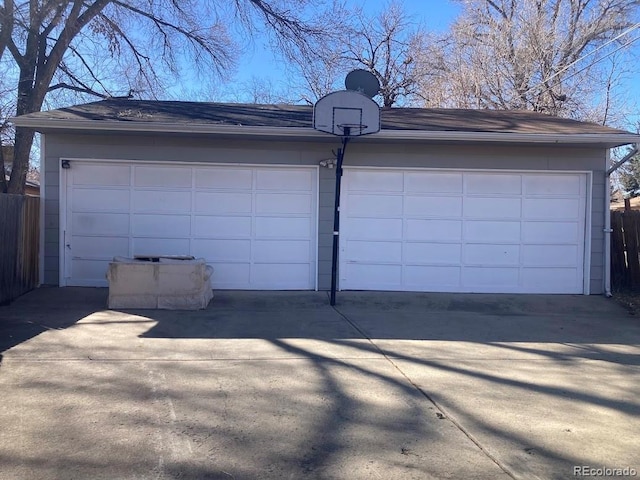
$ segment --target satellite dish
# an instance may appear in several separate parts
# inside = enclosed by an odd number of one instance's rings
[[[345,86],[347,90],[357,91],[371,98],[378,94],[380,88],[380,84],[377,78],[371,72],[361,69],[357,69],[348,73],[345,79]]]

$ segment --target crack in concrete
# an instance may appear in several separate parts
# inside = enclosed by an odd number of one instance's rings
[[[156,447],[158,450],[158,463],[153,472],[156,476],[157,480],[167,477],[166,466],[166,461],[185,461],[194,453],[189,439],[181,435],[176,431],[177,417],[173,401],[168,390],[168,384],[166,376],[162,371],[151,369],[143,363],[143,367],[147,370],[147,377],[150,390],[152,403],[158,406],[156,410],[158,427],[156,431]],[[165,420],[168,412],[169,421]]]
[[[481,452],[509,476],[515,480],[520,480],[521,477],[506,466],[493,454],[469,431],[452,415],[435,400],[432,396],[413,381],[385,351],[374,342],[359,325],[336,307],[332,306],[333,310],[348,323],[365,339],[400,373],[402,377],[439,411],[443,416],[442,420],[448,420],[464,435],[479,448]]]

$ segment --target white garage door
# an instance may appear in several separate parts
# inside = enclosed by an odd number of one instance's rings
[[[150,255],[191,255],[205,258],[214,268],[213,287],[223,289],[314,289],[316,281],[317,169],[301,167],[187,166],[86,162],[74,160],[66,171],[66,221],[63,284],[81,286],[105,286],[107,263],[115,256]]]
[[[587,174],[565,173],[512,173],[363,169],[345,169],[341,204],[340,265],[340,289],[504,293],[584,293],[584,263]]]

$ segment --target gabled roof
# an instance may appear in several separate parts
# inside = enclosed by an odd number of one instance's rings
[[[315,139],[332,139],[332,135],[312,130],[313,107],[304,105],[273,105],[109,99],[102,101],[20,116],[13,119],[15,125],[33,128],[39,131],[110,131],[148,133],[198,134]],[[611,147],[640,141],[640,135],[595,124],[526,111],[401,108],[382,108],[381,113],[381,132],[361,139],[371,141],[426,141],[577,144],[597,144]]]

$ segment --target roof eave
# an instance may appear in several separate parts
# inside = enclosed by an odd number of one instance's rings
[[[258,137],[275,137],[283,139],[294,139],[325,140],[333,138],[329,135],[306,127],[286,127],[177,123],[162,123],[130,122],[119,120],[79,120],[37,119],[26,117],[16,117],[11,120],[16,126],[30,128],[46,133],[53,131],[94,132],[165,133],[187,135],[202,135]],[[595,144],[610,148],[640,142],[640,135],[623,133],[533,133],[460,131],[384,129],[375,134],[364,136],[360,140],[383,141],[412,141],[435,142],[476,143],[560,144],[571,145]]]

